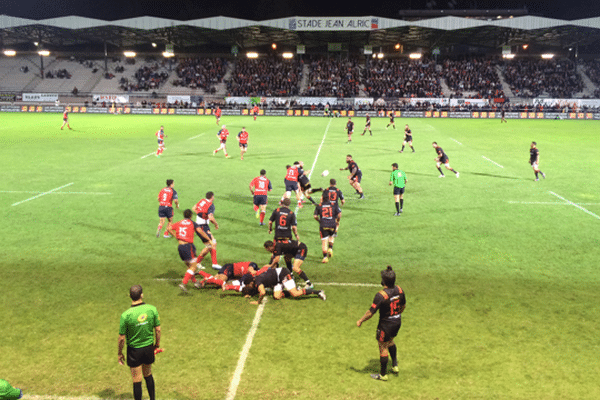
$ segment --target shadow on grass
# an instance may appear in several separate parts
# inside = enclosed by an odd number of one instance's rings
[[[380,363],[379,359],[371,359],[366,366],[362,369],[358,369],[352,366],[349,369],[354,372],[362,374],[378,373],[380,370]],[[388,370],[390,366],[388,364]]]
[[[467,173],[473,175],[486,176],[496,178],[507,179],[520,180],[524,180],[523,178],[507,176],[492,174],[482,173],[474,172],[470,172],[472,173]]]
[[[130,393],[124,393],[118,394],[113,390],[115,389],[106,389],[97,393],[98,398],[103,399],[128,399],[132,398],[132,394]]]

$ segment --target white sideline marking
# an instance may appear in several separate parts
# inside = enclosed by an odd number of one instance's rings
[[[156,152],[151,152],[153,153],[150,153],[141,157],[141,159],[143,159],[152,155],[156,154]]]
[[[564,201],[568,204],[573,206],[596,218],[600,220],[600,216],[575,203],[574,203],[559,195],[551,191],[549,191],[549,193]]]
[[[534,202],[514,201],[508,201],[509,204],[523,204],[544,205],[571,205],[571,204],[563,202]],[[595,206],[600,205],[600,203],[575,203],[584,206]]]
[[[52,194],[72,194],[91,195],[112,195],[112,193],[108,192],[52,192]],[[38,191],[0,191],[0,193],[16,193],[35,194],[39,194],[44,192]]]
[[[205,132],[198,135],[188,138],[188,140],[192,140],[199,137],[203,136],[205,133]]]
[[[450,137],[451,140],[459,144],[459,145],[463,145],[463,144],[455,139],[454,139]]]
[[[264,310],[267,300],[266,296],[264,300],[259,306],[252,323],[252,327],[248,333],[245,343],[240,354],[240,358],[237,365],[226,396],[226,400],[232,400],[235,398],[245,364],[247,358],[252,344],[253,339],[257,331],[260,320]]]
[[[482,158],[492,163],[501,168],[505,168],[503,166],[488,158],[482,155]]]
[[[319,285],[320,286],[332,286],[353,287],[380,287],[380,284],[360,283],[353,283],[333,282],[312,282],[315,286]],[[154,281],[181,281],[181,278],[155,278]]]
[[[12,204],[12,206],[16,206],[23,203],[33,200],[45,195],[59,190],[66,187],[70,186],[74,184],[74,182],[70,182],[72,183],[69,183],[60,187],[56,188],[46,192],[43,192],[35,196],[29,198],[25,200]]]

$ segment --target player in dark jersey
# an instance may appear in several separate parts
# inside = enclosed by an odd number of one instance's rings
[[[451,168],[449,163],[449,159],[443,150],[440,146],[438,146],[437,142],[433,142],[432,145],[436,152],[437,156],[435,159],[437,168],[441,174],[438,178],[445,178],[445,176],[441,169],[442,163],[445,167],[445,168],[455,173],[456,177],[459,178],[459,172],[458,172]]]
[[[352,140],[351,137],[354,131],[354,123],[349,116],[346,126],[346,127],[348,138],[348,139],[347,143],[351,143]]]
[[[316,206],[314,213],[314,218],[320,225],[320,234],[322,246],[322,250],[323,258],[322,263],[327,263],[333,255],[333,246],[339,225],[342,213],[337,203],[324,202]]]
[[[390,112],[389,115],[390,121],[386,126],[386,131],[390,125],[394,128],[392,129],[396,129],[395,124],[394,117],[395,119],[393,112]]]
[[[273,268],[277,267],[281,256],[283,256],[287,268],[292,270],[305,281],[305,287],[312,288],[313,286],[306,274],[301,268],[302,263],[307,255],[307,246],[303,243],[299,241],[289,240],[282,240],[277,242],[267,241],[264,244],[265,249],[273,254],[268,264],[264,265]]]
[[[504,122],[508,123],[507,122],[506,118],[505,120],[506,111],[504,106],[502,106],[501,111],[501,123]]]
[[[398,152],[403,153],[406,144],[408,144],[411,148],[414,154],[415,150],[412,143],[413,138],[412,137],[412,132],[410,129],[408,124],[405,125],[405,131],[404,129],[405,134],[404,139],[401,150]]]
[[[395,284],[396,276],[390,265],[385,270],[381,271],[381,283],[384,288],[376,294],[374,299],[370,308],[357,322],[357,327],[361,327],[362,323],[368,320],[379,310],[379,322],[376,333],[376,339],[378,342],[380,357],[380,370],[379,374],[372,374],[371,377],[377,380],[388,381],[387,368],[389,356],[391,356],[392,362],[392,366],[391,371],[396,374],[399,373],[397,357],[397,349],[394,340],[401,326],[401,313],[405,310],[406,300],[405,295],[401,287]]]
[[[323,300],[326,301],[326,296],[324,291],[311,288],[298,289],[290,272],[287,268],[271,268],[255,278],[253,282],[250,282],[246,287],[251,290],[254,289],[258,291],[259,299],[250,303],[253,304],[260,305],[266,294],[266,288],[273,288],[273,298],[276,300],[282,299],[285,295],[284,290],[288,292],[293,297],[297,297],[315,294]]]
[[[535,181],[539,181],[539,175],[540,173],[545,180],[545,175],[539,168],[539,149],[537,148],[537,144],[536,142],[532,142],[530,148],[530,157],[529,162],[531,165],[534,171],[535,177]]]
[[[205,278],[200,282],[200,286],[204,287],[208,284],[214,285],[225,290],[226,281],[237,279],[236,284],[240,287],[244,285],[239,280],[245,280],[245,275],[249,274],[250,278],[258,274],[259,269],[256,263],[245,261],[247,262],[226,263],[214,276],[204,271],[199,271],[198,274]]]
[[[336,186],[336,180],[332,178],[330,181],[330,186],[323,190],[322,197],[322,202],[327,202],[334,203],[338,206],[338,201],[342,201],[341,202],[342,207],[345,203],[345,199],[341,191]]]
[[[364,196],[362,188],[360,184],[362,179],[362,172],[352,158],[352,157],[349,153],[346,157],[346,161],[348,165],[346,168],[340,168],[340,170],[348,170],[352,173],[348,177],[350,185],[355,189],[358,195],[359,193],[360,199],[364,199]]]
[[[274,241],[277,242],[281,240],[292,240],[292,233],[294,234],[297,240],[299,240],[299,236],[297,228],[296,214],[289,209],[291,202],[289,198],[282,200],[282,205],[274,210],[270,217],[268,226],[269,228],[268,232],[270,235],[273,231],[273,224],[275,224],[275,230]]]
[[[304,165],[303,161],[299,161],[297,165],[298,165],[298,182],[300,185],[300,190],[305,197],[315,205],[316,205],[315,201],[312,199],[311,194],[317,192],[322,191],[324,188],[312,188],[308,175],[311,170],[304,170]]]
[[[371,124],[371,118],[369,114],[367,112],[366,117],[365,127],[363,133],[360,135],[365,135],[365,134],[367,131],[367,129],[372,137]]]

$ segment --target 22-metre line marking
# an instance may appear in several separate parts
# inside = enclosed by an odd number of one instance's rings
[[[74,182],[72,182],[67,184],[49,191],[43,192],[35,196],[29,198],[25,200],[12,204],[12,206],[16,206],[21,204],[38,198],[43,196],[54,192],[74,184]]]
[[[590,211],[583,207],[578,204],[574,203],[563,197],[551,191],[549,191],[549,193],[558,198],[573,206],[590,215],[600,220],[600,216]]]
[[[501,168],[505,168],[503,166],[488,158],[482,155],[482,158],[488,161]]]

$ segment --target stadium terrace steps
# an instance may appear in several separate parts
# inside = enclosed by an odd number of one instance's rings
[[[594,93],[598,88],[591,80],[588,76],[586,72],[586,68],[582,65],[577,65],[576,70],[577,68],[577,73],[579,74],[582,79],[584,85],[584,89],[580,94],[583,96],[594,97]]]
[[[496,65],[495,67],[501,84],[502,84],[502,90],[504,91],[505,97],[509,99],[514,97],[514,94],[511,89],[510,86],[505,79],[504,76],[502,68],[500,66]]]

